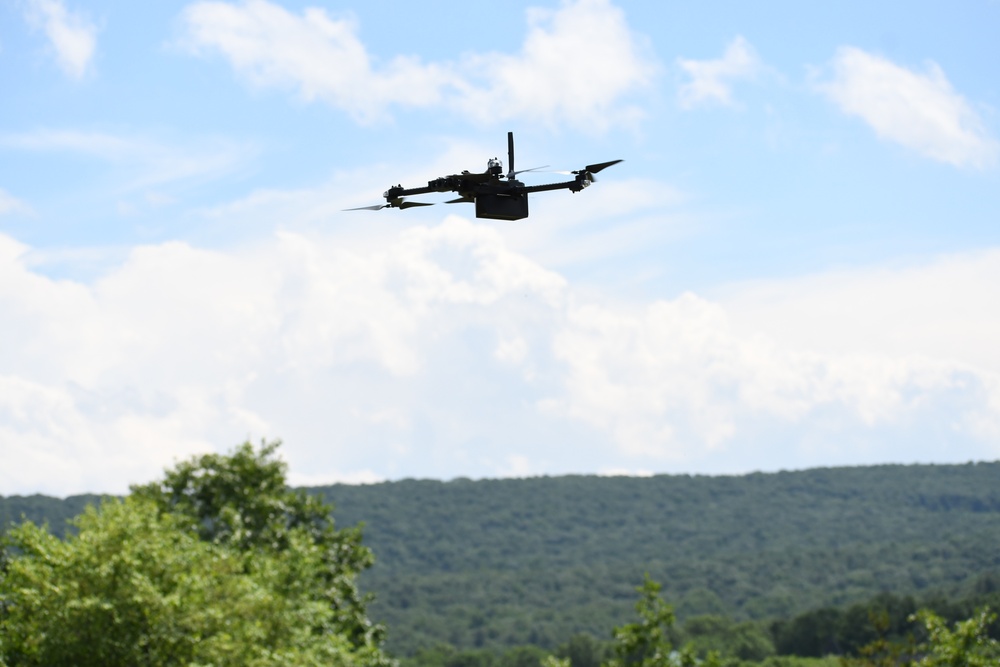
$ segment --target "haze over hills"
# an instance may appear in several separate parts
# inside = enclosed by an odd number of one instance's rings
[[[750,619],[785,617],[821,606],[851,604],[883,591],[899,594],[965,594],[985,574],[1000,572],[1000,462],[959,465],[891,465],[721,477],[663,475],[646,478],[576,476],[489,480],[408,480],[360,486],[336,485],[309,489],[333,501],[339,526],[364,522],[365,542],[375,551],[376,565],[362,577],[363,586],[377,595],[371,615],[389,625],[389,648],[403,655],[444,641],[458,647],[554,646],[580,631],[604,638],[611,627],[630,617],[636,587],[646,572],[664,584],[664,594],[682,617],[714,612]],[[0,500],[0,518],[49,518],[54,527],[96,496],[62,499],[14,496]]]

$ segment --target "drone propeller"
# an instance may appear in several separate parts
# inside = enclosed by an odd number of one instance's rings
[[[444,203],[448,204],[463,203],[475,203],[475,198],[471,196],[463,196],[458,198],[444,202]]]
[[[548,165],[538,167],[508,172],[507,177],[508,180],[513,180],[514,177],[519,174],[547,169],[550,166]]]
[[[419,202],[409,201],[401,197],[390,200],[389,203],[383,204],[343,209],[344,211],[365,210],[380,210],[386,208],[394,208],[405,209],[413,207],[430,206],[435,204],[432,202]]]
[[[419,202],[405,201],[401,201],[396,207],[403,209],[414,207],[430,206],[435,204],[432,202]]]
[[[619,159],[617,160],[609,161],[607,162],[588,165],[583,169],[570,171],[556,171],[551,173],[556,173],[568,175],[574,175],[583,176],[584,179],[590,182],[596,182],[595,174],[606,168],[623,161]]]
[[[586,166],[583,170],[574,171],[573,174],[590,174],[591,176],[606,168],[622,162],[622,159],[615,160]]]

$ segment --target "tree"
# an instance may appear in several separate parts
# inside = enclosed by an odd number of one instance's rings
[[[860,651],[860,658],[844,659],[845,667],[994,667],[1000,663],[1000,643],[989,637],[988,628],[998,618],[987,609],[983,609],[970,618],[956,623],[951,630],[945,620],[928,610],[922,610],[910,616],[910,621],[919,623],[926,635],[925,640],[917,645],[912,639],[905,643],[891,643],[883,635]]]
[[[572,636],[567,642],[559,646],[555,653],[555,657],[562,660],[568,660],[573,667],[599,667],[609,656],[608,646],[589,635],[577,633]]]
[[[675,620],[674,610],[660,596],[661,586],[646,574],[643,585],[636,589],[640,594],[640,598],[636,603],[635,608],[640,618],[639,622],[616,627],[613,633],[615,655],[605,667],[686,667],[700,664],[693,651],[687,648],[675,650],[670,636]],[[719,661],[717,653],[709,653],[703,663],[707,667],[718,667]]]
[[[727,617],[712,615],[704,615],[688,619],[683,628],[686,645],[700,654],[706,654],[713,649],[722,655],[745,661],[758,662],[775,653],[774,645],[767,633],[759,624],[752,622],[736,622]]]
[[[276,457],[281,441],[273,441],[255,449],[248,441],[228,455],[206,454],[179,464],[160,481],[132,487],[133,494],[153,501],[162,512],[186,517],[191,530],[196,531],[203,540],[233,548],[241,552],[282,554],[291,547],[290,535],[302,535],[317,552],[320,560],[313,595],[328,604],[336,617],[338,632],[346,636],[357,649],[367,651],[372,659],[379,659],[386,629],[368,620],[366,608],[369,598],[362,596],[357,587],[357,575],[372,564],[374,559],[370,550],[361,544],[361,528],[335,529],[332,507],[302,490],[292,492],[286,484],[286,464]]]
[[[355,583],[356,573],[371,561],[371,553],[360,545],[359,530],[335,531],[327,506],[286,489],[283,464],[274,458],[277,443],[256,449],[245,444],[229,456],[212,455],[181,464],[160,482],[135,488],[129,498],[104,500],[99,509],[89,508],[73,522],[75,529],[63,541],[28,521],[12,529],[5,538],[0,570],[0,665],[252,665],[341,665],[347,667],[386,667],[392,663],[380,650],[381,630],[367,620]]]
[[[1000,644],[987,635],[988,626],[996,620],[996,615],[985,609],[968,619],[957,623],[952,631],[945,621],[931,612],[923,611],[917,613],[913,618],[922,624],[928,635],[928,639],[919,652],[924,655],[917,664],[921,667],[994,667],[1000,663]]]

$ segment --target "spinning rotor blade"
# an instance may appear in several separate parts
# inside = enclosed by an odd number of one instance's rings
[[[620,159],[586,166],[584,169],[570,171],[566,170],[555,171],[551,172],[566,175],[595,174],[606,168],[622,162],[624,160]]]
[[[396,207],[403,209],[414,207],[427,206],[435,205],[431,202],[413,202],[404,200],[399,203]]]
[[[476,198],[469,196],[465,196],[451,200],[445,202],[446,204],[465,203],[474,203]]]
[[[394,208],[405,209],[413,207],[428,206],[435,205],[431,202],[417,202],[409,201],[403,198],[395,198],[384,204],[343,209],[344,211],[365,210],[380,210],[386,208]]]
[[[513,180],[518,174],[549,168],[548,165],[522,170],[515,170],[513,132],[508,132],[508,171],[505,177],[509,180]]]
[[[547,169],[549,165],[548,165],[527,169],[509,172],[507,176],[509,180],[518,174]]]
[[[611,161],[589,165],[583,169],[570,172],[568,172],[574,175],[582,175],[584,179],[590,182],[596,182],[597,180],[595,174],[606,168],[623,161],[619,159]]]

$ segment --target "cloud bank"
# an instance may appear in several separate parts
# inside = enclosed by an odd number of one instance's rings
[[[995,456],[1000,429],[1000,362],[988,352],[948,355],[963,346],[968,319],[941,328],[944,347],[923,344],[899,353],[860,343],[835,350],[808,334],[790,342],[760,323],[792,320],[797,299],[758,299],[756,309],[693,295],[629,306],[597,297],[508,247],[496,229],[452,216],[436,226],[410,228],[377,245],[285,231],[253,246],[212,251],[177,242],[135,247],[126,260],[92,281],[52,280],[28,264],[30,247],[0,236],[0,307],[7,323],[0,333],[0,443],[5,463],[0,475],[2,493],[121,491],[127,483],[151,478],[176,457],[227,447],[246,437],[285,437],[290,462],[303,481],[368,480],[407,475],[485,476],[633,469],[738,472],[794,463],[802,467],[848,462]],[[939,262],[908,274],[963,284],[962,263]],[[907,293],[906,282],[893,273],[874,280],[874,293],[896,300]],[[942,299],[932,294],[895,329],[900,332],[916,320],[933,322]],[[980,308],[972,324],[994,330],[999,326],[990,308]],[[996,303],[996,280],[980,295]],[[836,295],[818,293],[819,305],[837,303]]]
[[[649,84],[656,66],[645,52],[641,39],[630,31],[622,11],[606,0],[577,0],[564,3],[558,11],[530,10],[528,35],[519,54],[480,53],[464,54],[456,62],[426,63],[415,57],[397,56],[379,65],[358,36],[359,26],[351,18],[333,19],[323,8],[310,7],[297,14],[265,0],[248,0],[242,3],[196,2],[183,11],[184,43],[196,54],[220,53],[240,75],[256,86],[291,88],[307,101],[322,100],[366,124],[386,117],[392,107],[446,107],[489,123],[520,116],[549,123],[564,119],[582,128],[603,127],[609,122],[633,119],[638,112],[621,101],[625,96]]]

